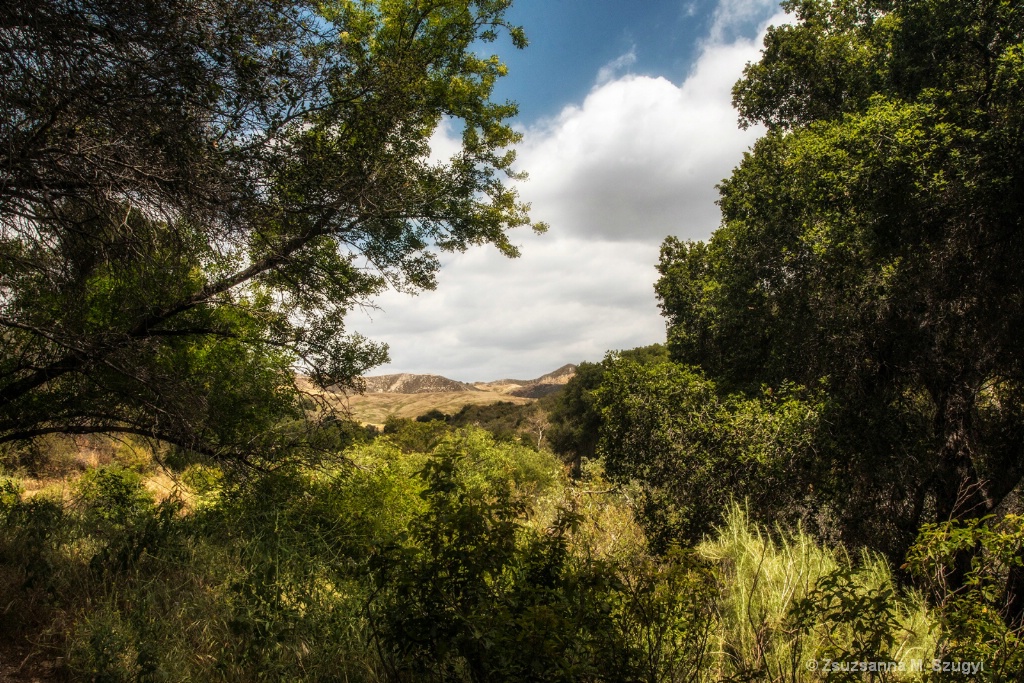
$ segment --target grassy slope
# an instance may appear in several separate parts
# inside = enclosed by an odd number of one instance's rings
[[[358,423],[382,426],[389,416],[401,418],[414,418],[435,409],[448,414],[455,414],[465,405],[486,405],[501,402],[520,404],[532,403],[535,399],[509,395],[503,392],[515,388],[519,385],[477,384],[477,391],[446,392],[431,392],[410,394],[388,393],[345,394],[321,390],[312,385],[307,378],[300,375],[296,378],[299,389],[311,397],[324,402],[331,407],[348,413]]]
[[[348,396],[348,404],[353,418],[362,423],[383,425],[388,416],[393,415],[402,418],[414,418],[435,409],[448,414],[457,413],[462,406],[470,404],[491,404],[504,401],[519,404],[532,403],[535,399],[512,396],[492,391],[478,391],[474,392],[448,392],[404,394],[380,393]]]

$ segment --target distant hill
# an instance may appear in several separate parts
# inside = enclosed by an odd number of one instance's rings
[[[563,384],[541,383],[526,386],[509,392],[509,395],[513,396],[531,398],[541,398],[561,391],[564,386]]]
[[[390,416],[413,418],[433,410],[454,414],[465,405],[486,405],[501,402],[524,404],[560,390],[576,372],[576,365],[568,364],[533,380],[507,379],[469,384],[438,375],[405,373],[364,377],[366,392],[359,394],[326,392],[331,399],[347,407],[353,417],[361,422],[380,425]]]
[[[473,385],[479,389],[496,392],[507,395],[530,398],[539,398],[559,391],[575,374],[577,365],[567,364],[554,371],[532,380],[505,379],[489,382],[478,382]]]
[[[401,373],[387,375],[364,377],[366,393],[394,393],[405,394],[480,391],[475,386],[437,375]]]
[[[488,382],[465,383],[438,375],[405,373],[363,377],[367,394],[385,393],[404,394],[457,392],[489,392],[522,397],[535,398],[555,392],[567,383],[575,374],[576,366],[572,364],[567,364],[554,371],[537,378],[528,380],[504,379]]]
[[[539,378],[536,382],[543,383],[558,384],[563,385],[569,382],[575,376],[577,369],[576,364],[566,364],[552,372]]]

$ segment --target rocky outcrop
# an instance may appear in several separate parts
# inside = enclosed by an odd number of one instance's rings
[[[533,382],[537,384],[545,384],[564,385],[576,375],[577,366],[573,364],[566,364],[556,370],[541,377]]]

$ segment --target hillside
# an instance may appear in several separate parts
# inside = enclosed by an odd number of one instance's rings
[[[367,394],[382,393],[414,394],[429,393],[478,391],[475,386],[437,375],[403,373],[366,377],[364,379]]]
[[[536,399],[485,391],[451,391],[411,394],[389,393],[370,393],[348,396],[346,400],[349,411],[354,419],[363,424],[383,425],[388,417],[414,418],[434,410],[451,415],[456,413],[465,405],[486,405],[502,402],[510,402],[518,404],[529,403]]]
[[[472,386],[482,390],[495,392],[507,395],[529,398],[539,398],[559,391],[575,374],[577,365],[567,364],[551,372],[531,380],[503,379],[490,382],[477,382]]]
[[[465,383],[438,375],[405,373],[363,377],[367,391],[362,394],[347,394],[340,392],[324,395],[328,400],[349,411],[354,419],[365,424],[382,425],[388,417],[413,418],[433,410],[453,415],[466,405],[486,405],[501,402],[524,404],[560,390],[575,373],[576,365],[568,364],[537,378],[528,380],[505,379],[488,382]]]

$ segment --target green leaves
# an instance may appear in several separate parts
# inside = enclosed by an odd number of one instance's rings
[[[594,555],[578,532],[581,525],[591,523],[573,507],[559,507],[548,524],[530,508],[541,503],[558,482],[537,471],[555,466],[549,455],[521,447],[495,443],[478,431],[457,432],[437,445],[420,474],[425,509],[410,522],[408,536],[374,560],[374,569],[379,591],[370,608],[376,626],[375,637],[395,679],[490,681],[669,680],[695,675],[707,650],[715,595],[713,578],[702,564],[679,551],[663,559],[637,554],[622,562]]]
[[[787,383],[821,388],[828,398],[817,445],[822,477],[815,486],[822,503],[839,506],[843,532],[901,559],[926,513],[944,519],[984,515],[1020,484],[1024,465],[1004,449],[1011,404],[990,413],[984,387],[1019,387],[1024,380],[1017,336],[1024,327],[1024,310],[1016,293],[1022,290],[1019,191],[1024,172],[1019,155],[1007,153],[1024,143],[1016,117],[1022,103],[1016,77],[1017,49],[1024,36],[1024,13],[1015,4],[912,0],[896,3],[867,0],[804,0],[788,3],[796,23],[770,30],[760,62],[749,66],[733,91],[742,122],[767,124],[769,130],[720,188],[723,224],[706,244],[667,240],[662,251],[657,289],[669,326],[668,339],[674,361],[699,366],[723,391],[755,395],[764,384],[777,391]]]
[[[893,30],[899,19],[888,11],[892,3],[885,0],[793,0],[782,4],[785,10],[796,14],[797,24],[768,28],[761,60],[746,67],[743,78],[733,87],[733,103],[739,112],[741,127],[762,123],[772,129],[792,129],[816,120],[837,118],[845,113],[860,111],[869,96],[885,85],[886,74],[878,64],[886,58]]]
[[[130,431],[224,458],[279,457],[287,450],[281,425],[294,418],[299,396],[290,375],[298,365],[319,385],[347,384],[386,357],[385,349],[345,330],[345,314],[391,285],[410,292],[435,286],[437,252],[490,243],[509,256],[517,254],[505,231],[532,223],[509,180],[517,135],[506,122],[516,107],[489,101],[495,80],[506,73],[498,57],[479,57],[476,46],[507,30],[517,45],[525,44],[521,30],[505,21],[508,0],[277,2],[258,0],[229,4],[203,0],[197,5],[52,2],[5,9],[2,23],[27,30],[0,35],[0,65],[5,85],[0,102],[0,141],[8,174],[0,194],[0,324],[0,442],[60,431]],[[462,137],[462,148],[450,160],[430,160],[430,139],[442,122]]]
[[[1024,526],[1019,515],[1007,515],[1002,518],[989,517],[967,521],[924,525],[916,543],[908,554],[907,565],[931,593],[938,603],[938,613],[946,637],[941,656],[952,661],[982,661],[991,680],[1012,680],[1019,677],[1024,669],[1024,626],[1021,621],[1020,578],[1024,562]],[[969,566],[964,566],[964,551],[970,552]]]
[[[848,566],[842,565],[835,570],[817,579],[812,589],[792,605],[790,617],[793,627],[805,632],[812,632],[818,627],[828,632],[826,647],[818,654],[832,660],[851,662],[893,662],[897,654],[894,650],[897,635],[901,630],[896,611],[896,595],[892,584],[876,586],[866,585],[860,573]],[[861,681],[860,675],[854,674],[844,678],[840,675],[835,680]]]
[[[612,357],[597,395],[602,419],[598,449],[609,475],[622,481],[634,479],[644,484],[643,519],[653,542],[662,548],[672,542],[694,543],[711,530],[732,499],[750,498],[753,509],[768,520],[786,516],[804,493],[803,475],[813,456],[822,406],[818,396],[797,387],[787,386],[776,392],[767,390],[757,398],[720,394],[717,385],[697,370],[665,361],[646,364]]]

